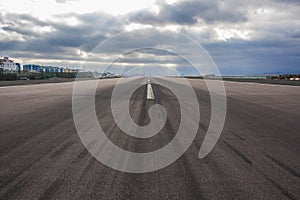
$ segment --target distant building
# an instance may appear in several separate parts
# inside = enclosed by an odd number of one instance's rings
[[[22,67],[20,63],[16,63],[16,71],[21,72],[19,71],[23,71]]]
[[[42,66],[34,64],[27,64],[23,66],[23,71],[38,72],[43,73],[41,72],[50,73],[55,73],[60,72],[58,73],[64,72],[64,68],[60,67],[46,66]]]
[[[17,70],[17,66],[15,62],[14,64],[14,61],[9,59],[8,57],[4,57],[3,59],[0,59],[0,68],[4,71],[15,71]]]
[[[71,72],[71,69],[70,68],[66,68],[65,67],[64,72],[69,73]]]
[[[43,66],[43,68],[46,73],[50,73],[57,72],[57,68],[56,67],[48,66]]]
[[[76,73],[80,72],[80,70],[78,69],[71,69],[71,72]]]
[[[43,72],[43,70],[42,66],[34,64],[25,64],[27,65],[23,65],[23,71],[38,72]]]
[[[81,71],[78,69],[65,68],[64,71],[64,72],[69,73],[77,73]]]
[[[45,72],[50,73],[60,73],[64,72],[64,68],[60,67],[46,66],[43,67]]]

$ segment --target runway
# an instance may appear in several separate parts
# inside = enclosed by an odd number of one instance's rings
[[[210,121],[211,111],[211,103],[209,93],[203,80],[191,79],[189,81],[197,95],[200,111],[200,120],[198,132],[192,144],[176,162],[158,171],[139,174],[120,172],[107,167],[95,159],[84,147],[76,131],[72,113],[72,96],[73,82],[6,87],[0,89],[0,199],[156,199],[300,199],[300,123],[300,87],[234,82],[224,82],[227,95],[227,114],[223,131],[216,145],[207,157],[199,159],[198,154]],[[100,80],[95,97],[95,106],[100,125],[109,139],[120,148],[134,152],[147,152],[162,148],[175,136],[180,123],[180,109],[177,99],[171,91],[159,84],[159,78],[151,79],[154,99],[147,99],[147,78],[129,79],[127,80],[145,84],[135,92],[130,101],[130,113],[134,121],[143,127],[149,123],[148,109],[155,104],[163,105],[168,114],[165,126],[158,134],[150,138],[140,139],[126,135],[116,125],[112,116],[111,105],[111,96],[117,79]],[[177,82],[176,78],[169,81]]]

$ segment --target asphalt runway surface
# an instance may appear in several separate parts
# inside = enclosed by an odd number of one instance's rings
[[[72,82],[76,79],[74,78],[60,78],[56,79],[45,79],[29,80],[22,80],[6,81],[0,81],[0,87],[12,86],[23,85],[39,84],[52,83],[57,83],[68,82]]]
[[[292,80],[280,80],[260,79],[251,79],[235,78],[223,78],[224,81],[228,81],[241,82],[258,83],[263,84],[268,84],[283,85],[300,86],[300,81]]]
[[[174,163],[158,171],[139,174],[120,172],[107,167],[95,159],[84,147],[76,131],[72,113],[72,91],[74,82],[4,87],[0,89],[0,199],[162,199],[300,199],[300,87],[246,83],[224,82],[227,94],[227,116],[222,134],[212,152],[202,160],[197,157],[210,121],[211,111],[211,100],[204,80],[192,79],[190,81],[197,96],[201,113],[199,127],[196,138],[184,154]],[[102,80],[96,91],[95,106],[99,122],[108,138],[120,148],[134,152],[147,152],[162,148],[175,136],[180,123],[180,111],[177,99],[169,89],[153,82],[152,86],[155,100],[147,100],[147,78],[131,80],[146,83],[133,94],[130,103],[130,113],[134,121],[142,127],[150,122],[147,111],[151,105],[158,103],[164,106],[168,114],[165,126],[158,134],[150,138],[141,139],[126,135],[117,127],[112,116],[110,102],[114,85],[118,79]],[[176,83],[176,79],[170,81]]]

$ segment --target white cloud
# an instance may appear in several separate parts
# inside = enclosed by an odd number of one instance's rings
[[[131,23],[127,25],[126,24],[125,29],[126,31],[130,31],[142,29],[148,28],[152,28],[154,26],[150,25],[146,25],[138,23]]]
[[[121,15],[132,11],[149,7],[156,2],[153,0],[132,0],[128,1],[110,0],[102,0],[98,1],[92,0],[40,0],[36,1],[28,0],[2,0],[0,8],[1,12],[5,12],[22,13],[34,15],[34,16],[45,19],[51,17],[52,15],[56,15],[68,13],[76,13],[80,14],[101,11],[111,14],[116,15]]]
[[[100,42],[120,32],[154,27],[166,30],[177,31],[187,34],[205,46],[221,66],[240,67],[237,65],[246,65],[258,68],[267,63],[274,65],[283,65],[284,62],[291,66],[296,66],[300,61],[299,49],[300,43],[300,2],[292,0],[283,1],[275,0],[254,0],[250,2],[230,0],[226,1],[218,0],[207,1],[189,0],[169,0],[165,1],[145,0],[134,0],[130,1],[108,0],[101,1],[87,0],[35,0],[2,0],[0,7],[0,47],[2,53],[14,56],[24,60],[28,57],[37,62],[42,62],[43,58],[49,62],[73,63],[78,62]],[[152,56],[148,54],[136,54],[137,58],[141,59],[140,65],[147,62],[144,57],[154,60],[158,55]],[[168,59],[168,55],[159,55],[159,60],[166,66]],[[150,45],[155,44],[155,39],[140,41]],[[138,65],[131,57],[124,63]],[[120,48],[130,48],[131,44],[124,42],[124,46],[120,45]],[[108,52],[104,55],[108,57],[114,52]],[[234,56],[234,62],[229,60]]]

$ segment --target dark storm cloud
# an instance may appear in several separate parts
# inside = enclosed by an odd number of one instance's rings
[[[5,56],[34,59],[81,61],[82,57],[77,54],[77,50],[89,52],[101,42],[113,35],[124,31],[126,26],[132,23],[149,24],[162,27],[166,25],[179,25],[180,31],[201,42],[211,55],[218,65],[223,73],[230,74],[238,74],[242,71],[246,73],[253,71],[261,72],[282,71],[300,71],[300,47],[300,31],[298,27],[300,19],[299,0],[275,1],[268,0],[262,1],[255,0],[250,3],[230,0],[226,1],[219,0],[205,1],[188,0],[190,1],[182,1],[172,4],[162,2],[158,3],[160,10],[157,14],[147,9],[139,10],[120,16],[115,16],[100,12],[81,14],[71,13],[55,16],[55,20],[51,19],[43,20],[28,14],[20,14],[12,13],[0,14],[0,30],[1,37],[0,42],[1,56]],[[95,52],[106,54],[106,56],[118,53],[119,50],[129,50],[140,46],[151,47],[156,46],[174,38],[168,35],[161,35],[160,40],[150,31],[132,34],[120,41],[116,40],[109,47],[105,48],[105,52]],[[128,63],[136,64],[141,63],[152,63],[157,64],[176,63],[184,65],[179,59],[170,58],[173,54],[163,50],[145,49],[138,51],[147,57],[138,58],[138,54],[119,59],[117,64]],[[248,30],[252,35],[247,39],[236,37],[223,40],[218,38],[217,26],[226,29],[234,28],[239,31]],[[257,15],[257,10],[266,8],[268,12],[251,22],[251,14]],[[192,32],[192,28],[198,28],[202,26],[206,27],[200,32]],[[77,23],[69,23],[65,20],[73,18]],[[277,15],[269,15],[272,10]],[[59,3],[64,3],[68,0],[60,0]],[[178,47],[185,45],[178,42]]]
[[[95,13],[80,15],[72,13],[67,15],[55,16],[62,19],[73,17],[78,21],[78,25],[71,25],[62,22],[46,21],[42,21],[39,19],[32,16],[26,15],[9,14],[5,16],[2,16],[4,23],[2,26],[2,30],[8,33],[17,33],[27,41],[11,40],[7,41],[5,40],[0,40],[0,45],[2,50],[6,50],[21,49],[25,51],[40,52],[46,52],[53,53],[60,49],[70,48],[80,48],[83,50],[90,51],[97,44],[107,38],[107,35],[119,33],[123,29],[121,21],[115,17],[99,12],[100,13]],[[33,28],[43,28],[48,26],[51,30],[48,32],[38,32]]]
[[[244,74],[267,73],[265,74],[278,73],[300,73],[300,68],[299,63],[300,59],[299,50],[300,52],[299,43],[294,40],[279,41],[271,39],[263,39],[259,40],[248,41],[240,40],[233,40],[229,42],[221,42],[208,44],[204,45],[205,49],[209,51],[212,57],[223,74],[231,74],[235,75]]]
[[[43,21],[38,18],[32,16],[28,14],[21,14],[11,13],[3,14],[1,13],[0,15],[1,21],[3,24],[10,25],[26,26],[30,25],[41,26],[47,26],[48,24],[47,22]]]
[[[197,23],[198,19],[203,20],[207,23],[211,23],[220,21],[225,22],[242,22],[247,20],[246,14],[236,8],[234,9],[229,9],[221,6],[221,1],[214,1],[216,0],[208,1],[204,1],[190,0],[188,1],[180,1],[177,3],[172,4],[162,3],[159,4],[159,13],[157,14],[151,11],[147,10],[142,10],[134,12],[129,15],[129,21],[137,22],[145,24],[184,24],[191,25]]]
[[[173,53],[163,49],[146,48],[145,48],[141,49],[138,52],[152,56],[172,56],[177,55]]]
[[[137,51],[140,53],[142,53],[143,56],[141,57],[137,56],[136,52],[132,52],[128,54],[123,55],[123,58],[119,58],[114,61],[116,63],[123,63],[142,64],[150,64],[148,63],[157,64],[169,64],[171,63],[179,65],[186,64],[186,61],[177,55],[166,52],[162,52],[161,50],[156,50],[159,51],[160,51],[160,53],[156,53],[152,54],[153,53],[148,54],[148,53],[142,50]],[[153,51],[156,51],[154,48]]]
[[[18,26],[13,25],[9,26],[7,25],[1,28],[3,29],[3,30],[7,32],[14,32],[19,34],[23,36],[36,36],[36,33],[29,28],[26,28]]]
[[[292,32],[290,36],[293,38],[298,39],[300,39],[300,30]]]

